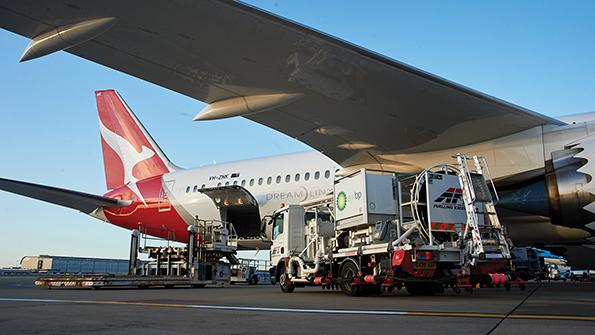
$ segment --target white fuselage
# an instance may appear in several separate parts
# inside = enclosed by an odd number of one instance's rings
[[[198,201],[202,194],[199,190],[223,186],[238,185],[244,187],[257,201],[261,217],[272,214],[273,211],[286,205],[298,203],[305,200],[320,198],[332,190],[336,171],[340,168],[338,164],[316,151],[297,153],[218,164],[190,169],[177,171],[164,176],[164,182],[174,184],[170,192],[176,203],[193,216],[208,216],[210,203],[203,201]]]

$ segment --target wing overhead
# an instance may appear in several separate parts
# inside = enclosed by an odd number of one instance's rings
[[[100,18],[118,18],[112,26],[92,32],[72,39],[75,43],[60,46],[71,53],[146,80],[210,104],[202,119],[240,115],[280,131],[317,149],[344,166],[381,163],[392,154],[424,152],[445,149],[479,142],[511,134],[544,124],[564,124],[558,121],[462,86],[341,40],[239,2],[223,0],[189,1],[104,1],[0,0],[0,27],[31,38],[51,36]],[[44,50],[54,50],[57,45],[48,45]]]
[[[122,200],[74,191],[48,186],[0,178],[0,190],[9,192],[32,198],[51,203],[70,208],[75,209],[87,214],[91,213],[96,209],[102,207],[123,207],[131,205],[131,201],[127,200]]]

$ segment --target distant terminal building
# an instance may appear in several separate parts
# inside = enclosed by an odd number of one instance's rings
[[[61,273],[117,274],[124,274],[128,273],[129,260],[113,259],[91,258],[61,256],[43,255],[37,256],[24,256],[20,262],[21,268],[25,270]]]

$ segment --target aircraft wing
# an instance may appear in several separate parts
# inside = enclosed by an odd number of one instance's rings
[[[6,191],[28,197],[78,210],[84,213],[89,214],[99,207],[125,207],[131,204],[131,200],[122,200],[90,194],[64,189],[48,186],[0,178],[0,190]]]
[[[440,150],[475,143],[511,134],[540,125],[564,123],[481,93],[299,24],[239,2],[226,0],[132,1],[104,1],[0,0],[0,27],[45,43],[60,43],[43,47],[64,49],[68,52],[210,104],[198,119],[217,118],[240,115],[289,135],[324,153],[344,167],[365,164],[389,164],[390,155]],[[111,24],[82,34],[70,39],[52,40],[42,34],[54,31],[68,32],[79,23],[104,18]]]

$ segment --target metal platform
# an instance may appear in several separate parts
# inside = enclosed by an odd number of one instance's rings
[[[40,277],[35,281],[35,285],[39,287],[56,288],[92,288],[96,289],[101,288],[119,287],[136,288],[163,287],[169,288],[177,286],[182,286],[203,287],[208,284],[223,287],[229,286],[229,280],[199,280],[191,278],[187,278],[176,276],[67,276],[63,277]]]
[[[189,240],[185,247],[173,247],[168,240],[166,246],[140,246],[140,242],[143,237],[142,231],[133,230],[131,234],[128,275],[110,275],[102,274],[92,275],[84,274],[76,275],[40,277],[34,282],[37,287],[57,288],[102,288],[111,287],[134,288],[162,287],[171,288],[177,286],[203,287],[208,284],[221,287],[230,286],[230,265],[237,261],[235,255],[237,244],[237,236],[231,223],[220,221],[207,221],[196,218],[195,224],[188,227]],[[145,262],[138,259],[139,252],[147,254],[150,260]],[[229,264],[220,260],[227,257]]]

